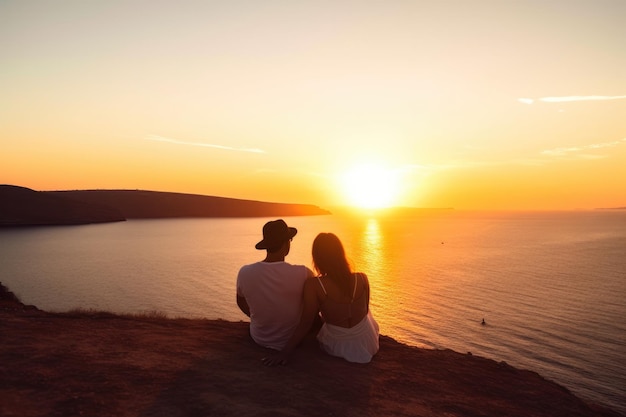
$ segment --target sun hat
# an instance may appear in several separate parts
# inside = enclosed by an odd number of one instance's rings
[[[278,218],[278,220],[267,222],[263,228],[263,239],[255,245],[255,249],[263,249],[274,248],[279,246],[286,241],[294,237],[297,233],[297,229],[292,227],[288,227],[284,220]]]

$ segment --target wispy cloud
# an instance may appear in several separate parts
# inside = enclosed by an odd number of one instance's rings
[[[190,146],[203,147],[239,152],[260,153],[265,153],[265,151],[260,149],[254,148],[238,148],[220,145],[206,143],[200,142],[195,142],[183,141],[175,139],[168,138],[156,135],[149,135],[145,137],[146,140],[169,143],[180,145]]]
[[[558,148],[547,150],[541,152],[542,155],[551,156],[561,157],[578,153],[592,151],[601,149],[606,148],[614,147],[622,144],[626,144],[626,138],[616,141],[593,144],[583,146],[575,147],[566,147]],[[597,155],[581,154],[580,157],[588,159],[596,159],[605,157],[601,155]]]
[[[601,96],[595,95],[593,96],[574,96],[552,97],[545,97],[536,99],[530,98],[518,98],[518,101],[525,104],[532,104],[536,101],[546,102],[551,103],[570,102],[579,101],[600,101],[613,100],[626,99],[626,95],[612,96]]]
[[[626,145],[626,138],[610,142],[606,142],[573,147],[565,147],[557,148],[541,151],[538,155],[511,159],[493,160],[476,158],[466,159],[450,160],[434,164],[426,165],[422,165],[416,164],[411,166],[413,170],[428,173],[432,173],[438,171],[495,167],[516,165],[532,167],[545,166],[559,160],[597,160],[607,158],[609,155],[594,151],[610,148],[622,145]]]
[[[540,99],[540,101],[549,102],[560,102],[583,101],[598,101],[611,100],[626,99],[626,95],[622,95],[620,96],[576,96],[554,97],[545,97]]]

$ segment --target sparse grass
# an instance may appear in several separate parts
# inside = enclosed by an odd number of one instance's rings
[[[140,319],[159,320],[164,320],[169,318],[166,313],[156,310],[134,313],[119,313],[121,314],[101,310],[80,308],[76,308],[65,312],[59,312],[55,314],[70,318],[89,318],[93,319],[108,318]]]
[[[134,318],[161,319],[167,319],[169,318],[166,313],[156,310],[150,310],[152,311],[147,311],[140,313],[135,313],[129,315]]]

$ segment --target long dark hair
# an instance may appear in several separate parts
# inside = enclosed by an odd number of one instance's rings
[[[317,272],[322,275],[326,275],[338,285],[346,295],[350,295],[352,282],[351,278],[352,272],[346,256],[342,243],[336,235],[332,233],[320,233],[314,240],[312,247],[313,265]]]

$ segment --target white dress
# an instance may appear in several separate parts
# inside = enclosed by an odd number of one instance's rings
[[[361,363],[369,363],[374,355],[379,351],[379,327],[368,308],[368,314],[356,325],[350,328],[324,323],[317,336],[320,346],[329,354],[334,356],[341,357],[350,362]],[[317,279],[326,295],[326,290],[319,278]],[[354,301],[354,295],[356,291],[356,278],[355,280],[355,288],[353,294],[352,301]]]

